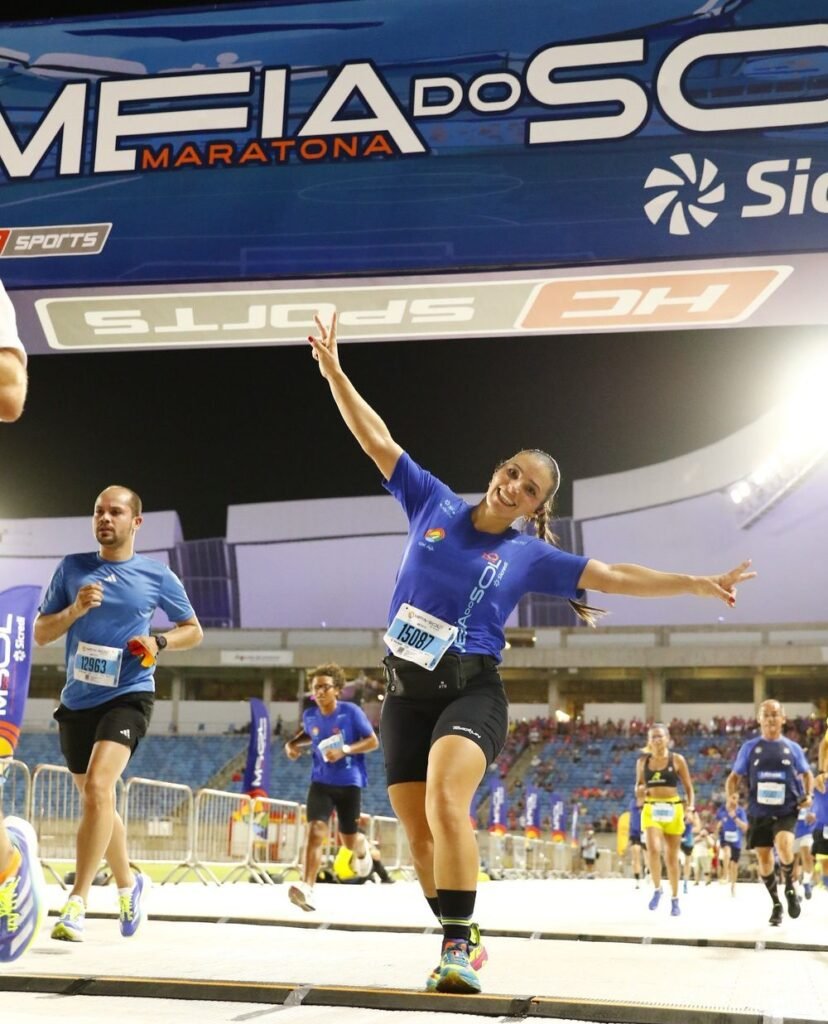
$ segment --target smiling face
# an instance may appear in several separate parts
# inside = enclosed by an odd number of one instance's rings
[[[556,469],[544,455],[528,451],[521,451],[496,469],[491,479],[484,501],[488,513],[498,519],[510,523],[520,517],[531,518],[555,490],[558,482]]]

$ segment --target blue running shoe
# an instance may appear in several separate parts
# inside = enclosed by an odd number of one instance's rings
[[[62,909],[57,922],[51,931],[51,938],[56,940],[78,942],[83,941],[85,922],[85,904],[81,897],[70,897]]]
[[[142,909],[142,901],[151,885],[151,878],[139,872],[135,876],[135,881],[132,890],[119,896],[119,917],[120,929],[122,936],[127,937],[133,936],[145,917],[145,913]]]
[[[810,900],[812,898],[812,894],[813,888],[812,883],[805,882],[803,883],[804,895],[806,900]]]
[[[661,889],[655,889],[652,897],[649,902],[648,906],[651,911],[654,911],[658,907],[661,897],[662,893]]]
[[[472,966],[469,957],[469,944],[462,940],[448,940],[444,946],[440,965],[439,974],[434,991],[442,993],[469,994],[478,994],[481,990],[481,986],[475,970]]]
[[[484,966],[488,959],[488,952],[482,944],[480,929],[478,923],[472,923],[470,927],[470,936],[468,953],[471,966],[474,971],[478,971]],[[442,964],[442,960],[430,974],[426,984],[426,991],[435,991],[440,974]]]
[[[34,831],[29,823],[17,817],[5,818],[5,824],[11,844],[16,850],[15,859],[17,863],[12,872],[0,886],[0,962],[10,962],[19,958],[29,947],[37,935],[45,914],[45,884],[38,856],[38,845]]]
[[[671,916],[678,917],[681,913],[678,898],[671,898]]]

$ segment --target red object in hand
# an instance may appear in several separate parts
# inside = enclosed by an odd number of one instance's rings
[[[141,658],[141,666],[145,668],[153,666],[156,660],[154,654],[143,643],[136,639],[128,641],[127,647],[130,653],[135,656]]]

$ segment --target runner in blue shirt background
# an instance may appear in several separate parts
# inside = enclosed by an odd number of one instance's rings
[[[428,976],[427,987],[444,992],[480,992],[480,983],[473,964],[482,960],[472,925],[479,868],[478,849],[468,814],[474,792],[504,743],[508,724],[508,704],[497,668],[504,645],[504,624],[522,596],[533,591],[570,599],[580,616],[594,623],[595,613],[583,603],[583,590],[647,597],[686,595],[715,597],[733,606],[737,584],[754,576],[747,561],[720,575],[701,576],[656,571],[636,564],[608,564],[558,549],[548,529],[561,476],[554,458],[542,451],[526,448],[496,466],[483,499],[473,507],[414,461],[393,438],[383,420],[357,392],[339,364],[335,313],[328,327],[316,316],[317,334],[308,338],[322,375],[348,428],[382,474],[388,490],[400,501],[409,521],[409,534],[394,588],[386,640],[387,697],[383,704],[381,730],[391,804],[405,828],[422,892],[444,926],[440,966]],[[531,525],[535,536],[513,529],[518,519]]]
[[[819,771],[816,777],[813,798],[813,809],[815,817],[812,853],[821,873],[823,887],[828,889],[828,732],[823,737],[819,749]]]
[[[778,895],[773,853],[776,849],[783,875],[784,891],[789,915],[794,918],[800,917],[800,902],[793,883],[793,842],[795,825],[799,809],[811,805],[814,779],[804,753],[799,745],[783,736],[783,726],[786,720],[783,707],[777,700],[769,699],[760,704],[757,716],[761,732],[759,737],[746,741],[739,750],[726,784],[727,796],[738,795],[741,780],[746,778],[748,791],[748,847],[756,850],[760,875],[770,895],[773,906],[770,924],[775,926],[781,924],[783,913]]]
[[[314,911],[313,887],[318,875],[329,821],[334,810],[337,814],[338,828],[344,846],[352,852],[352,864],[357,874],[367,878],[374,865],[364,834],[358,831],[362,790],[367,782],[365,754],[376,749],[379,744],[374,730],[362,709],[355,704],[338,699],[345,682],[345,673],[339,665],[330,664],[317,667],[310,674],[310,689],[315,705],[303,712],[301,729],[285,746],[285,752],[292,761],[298,758],[303,747],[311,746],[312,762],[311,782],[306,802],[306,835],[303,856],[302,879],[288,887],[288,898],[305,911]]]
[[[98,551],[65,556],[52,576],[33,628],[35,641],[42,646],[66,635],[66,680],[55,716],[59,726],[61,748],[81,798],[82,812],[78,829],[75,882],[51,935],[55,940],[82,941],[86,900],[101,859],[105,856],[118,886],[120,934],[130,938],[142,920],[141,899],[150,879],[131,870],[127,852],[124,825],[115,808],[115,786],[149,724],[153,706],[155,660],[162,650],[186,650],[200,643],[203,632],[179,578],[162,562],[135,553],[135,536],[143,521],[141,498],[131,489],[115,484],[104,489],[94,502],[93,525]],[[162,609],[175,628],[151,636],[150,625],[157,608]]]
[[[738,793],[729,793],[726,798],[726,804],[716,812],[716,833],[718,838],[723,878],[730,881],[731,895],[735,897],[739,863],[745,834],[749,828],[746,812],[739,805]]]
[[[635,888],[639,889],[642,870],[642,840],[641,817],[641,807],[638,796],[634,795],[630,800],[629,809],[629,837],[628,841],[631,852],[631,859],[634,878],[636,883]]]
[[[794,832],[793,851],[795,860],[794,875],[795,881],[801,882],[805,899],[810,900],[812,896],[812,882],[814,866],[814,861],[812,851],[815,816],[811,807],[802,807],[799,811]]]

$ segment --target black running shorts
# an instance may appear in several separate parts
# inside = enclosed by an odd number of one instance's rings
[[[780,832],[787,832],[794,833],[798,816],[796,810],[792,813],[778,816],[749,817],[749,828],[746,836],[748,849],[773,847],[776,835]]]
[[[725,847],[730,850],[731,860],[734,863],[738,864],[741,856],[741,846],[733,843],[723,842],[721,845],[723,851]]]
[[[105,739],[129,747],[131,756],[146,733],[151,719],[154,700],[152,692],[147,691],[122,696],[94,707],[75,710],[59,705],[53,716],[58,723],[61,749],[71,774],[86,774],[93,746],[97,742]]]
[[[828,856],[828,838],[825,833],[826,826],[822,825],[818,825],[813,832],[813,841],[812,852],[814,856]]]
[[[425,782],[429,753],[434,742],[442,736],[455,735],[463,736],[477,744],[484,753],[487,765],[492,764],[504,745],[508,730],[508,703],[502,682],[496,669],[489,669],[472,678],[461,692],[439,697],[415,698],[387,693],[382,708],[380,728],[388,785],[409,782]]]
[[[357,833],[357,824],[361,810],[361,787],[355,785],[347,786],[335,786],[313,781],[310,786],[306,802],[306,821],[320,821],[327,822],[335,808],[337,815],[339,832],[345,835],[351,835]]]

